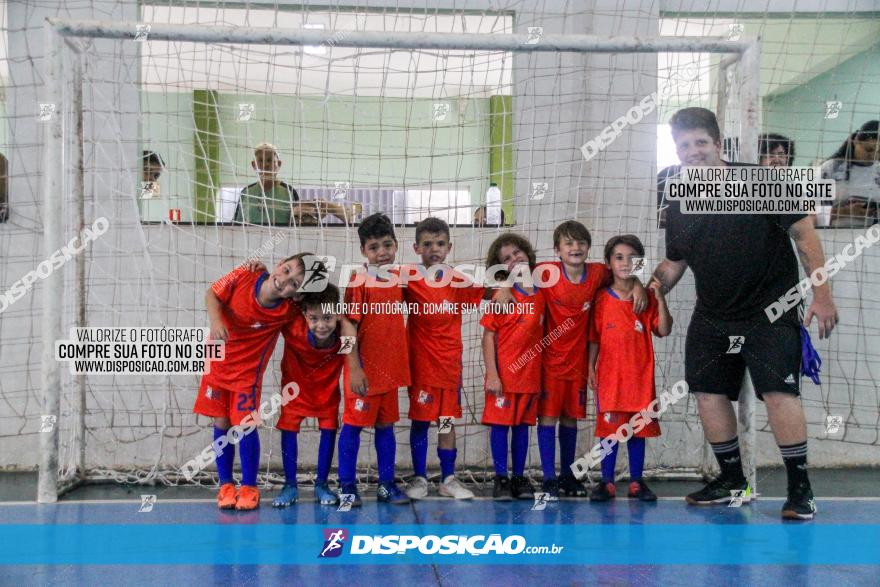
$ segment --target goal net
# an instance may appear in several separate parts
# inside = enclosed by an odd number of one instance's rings
[[[54,226],[63,242],[103,218],[109,227],[45,282],[59,310],[44,321],[44,348],[75,327],[206,327],[205,288],[247,259],[257,258],[269,266],[299,251],[334,256],[338,267],[362,262],[356,222],[370,213],[384,212],[393,220],[399,245],[398,262],[418,262],[412,250],[415,223],[431,215],[452,226],[450,264],[483,264],[489,244],[503,231],[516,231],[531,240],[541,261],[554,259],[552,230],[564,220],[581,220],[593,234],[589,261],[602,261],[603,244],[614,234],[636,233],[647,247],[646,277],[663,255],[663,229],[658,227],[656,183],[658,145],[672,158],[663,124],[677,107],[706,106],[719,114],[731,159],[753,162],[760,125],[757,80],[758,43],[745,38],[668,36],[597,38],[569,34],[562,24],[514,22],[512,13],[413,14],[372,12],[283,12],[243,9],[188,10],[147,5],[139,23],[54,21],[47,39],[55,53],[46,117],[47,154],[57,162],[47,185],[58,189],[46,201],[46,231]],[[42,434],[42,467],[56,467],[58,489],[83,480],[185,484],[179,469],[211,443],[207,419],[191,413],[200,377],[195,374],[71,374],[69,364],[47,359],[44,351],[43,393],[57,391],[54,429]],[[480,423],[484,400],[479,315],[464,316],[462,418],[457,422],[458,466],[465,478],[481,479],[493,471],[487,430]],[[647,466],[652,475],[695,474],[712,466],[691,396],[671,405],[661,420],[664,435],[648,443]],[[683,379],[684,337],[695,297],[690,273],[669,298],[676,326],[672,335],[655,343],[658,394]],[[280,161],[277,177],[297,191],[300,207],[250,206],[247,193],[259,180],[255,147],[272,144]],[[280,438],[272,418],[261,426],[263,481],[279,480]],[[299,438],[299,463],[304,479],[311,475],[317,454],[317,427],[307,421]],[[406,391],[400,390],[401,422],[396,426],[398,474],[410,469]],[[281,340],[265,372],[263,399],[279,392]],[[370,431],[362,437],[359,470],[363,480],[374,474],[376,460]],[[594,407],[590,399],[587,420],[579,424],[578,456],[593,445]],[[540,475],[536,434],[531,431],[528,469]],[[213,482],[211,467],[191,482]],[[765,414],[742,418],[766,428]],[[433,448],[429,452],[429,472],[439,470]],[[500,192],[500,205],[487,195],[493,183]],[[820,398],[813,419],[828,411]]]

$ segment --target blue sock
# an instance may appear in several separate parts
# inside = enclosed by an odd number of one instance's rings
[[[644,465],[645,459],[646,439],[633,437],[627,443],[630,474],[630,480],[633,481],[642,479]]]
[[[285,485],[296,485],[298,441],[298,433],[291,431],[281,430],[281,451],[283,467],[285,475]]]
[[[457,455],[457,449],[443,449],[438,447],[437,452],[440,461],[441,469],[441,481],[454,474],[455,466],[455,462]]]
[[[332,462],[336,437],[336,430],[328,429],[321,429],[320,439],[318,453],[316,483],[323,483],[327,481],[329,474]]]
[[[571,466],[574,462],[577,442],[577,427],[570,427],[560,424],[558,434],[559,438],[560,456],[560,469],[563,474],[572,475]]]
[[[610,453],[602,459],[601,463],[602,479],[603,483],[614,482],[615,476],[615,467],[619,444],[615,442]]]
[[[538,443],[541,460],[544,481],[556,479],[555,466],[555,439],[556,429],[555,425],[538,425]]]
[[[524,473],[525,464],[528,452],[528,444],[529,440],[528,431],[528,425],[523,424],[512,427],[512,437],[511,441],[512,457],[512,464],[513,474],[521,477]]]
[[[509,427],[500,425],[491,425],[490,440],[491,449],[496,476],[505,477],[509,474],[507,465],[508,459],[508,433]]]
[[[426,471],[426,467],[428,443],[428,433],[430,422],[414,420],[412,423],[410,433],[410,444],[413,467],[416,476],[427,477]]]
[[[375,428],[375,445],[377,456],[378,471],[380,483],[394,482],[395,475],[396,443],[393,426],[387,426],[389,427]]]
[[[352,426],[347,424],[343,424],[339,437],[338,449],[339,453],[339,468],[338,473],[340,485],[354,484],[356,480],[356,467],[358,451],[359,451],[361,427]]]
[[[233,477],[233,468],[235,452],[234,445],[229,444],[223,449],[222,454],[217,454],[216,459],[216,464],[220,485],[234,482]],[[213,429],[213,436],[215,441],[221,437],[226,435],[228,431],[215,426]]]
[[[242,485],[256,487],[257,483],[257,476],[259,468],[260,450],[260,443],[258,431],[255,429],[243,436],[239,442],[239,452],[241,461],[242,475]]]

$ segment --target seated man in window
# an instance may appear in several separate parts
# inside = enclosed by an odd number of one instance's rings
[[[299,201],[299,197],[295,189],[277,178],[282,163],[275,146],[269,143],[259,143],[254,150],[254,158],[251,164],[260,179],[242,190],[239,202],[235,213],[234,222],[241,223],[280,226],[287,226],[293,224],[293,215],[294,203]]]

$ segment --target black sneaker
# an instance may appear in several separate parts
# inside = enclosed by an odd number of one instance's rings
[[[783,506],[781,514],[783,519],[794,520],[812,520],[817,510],[811,488],[809,482],[788,490],[788,497]]]
[[[558,501],[560,493],[559,488],[559,483],[557,479],[550,479],[542,482],[542,492],[548,493],[547,501]]]
[[[747,502],[751,500],[752,492],[747,480],[744,478],[737,481],[730,481],[722,477],[720,477],[711,481],[700,490],[687,495],[685,499],[688,504],[695,505],[702,505],[725,504],[730,502],[734,496],[734,492],[741,492],[742,501]]]
[[[530,500],[534,498],[534,490],[530,482],[526,477],[514,475],[511,479],[510,488],[511,494],[514,499]]]
[[[573,475],[562,475],[559,479],[559,484],[560,490],[566,497],[575,497],[584,498],[589,495],[589,491],[582,481],[577,480]]]
[[[652,502],[657,500],[656,494],[645,484],[643,480],[639,480],[635,481],[632,481],[629,486],[628,496],[645,502]]]
[[[393,482],[381,482],[378,487],[377,494],[377,500],[380,502],[396,505],[405,505],[410,503],[410,498]]]
[[[511,484],[510,480],[507,476],[501,477],[497,476],[494,478],[493,495],[493,499],[500,501],[510,501],[514,498],[511,493]]]
[[[590,502],[605,502],[615,498],[616,496],[616,485],[612,482],[607,482],[601,481],[595,486],[594,486],[589,496]]]

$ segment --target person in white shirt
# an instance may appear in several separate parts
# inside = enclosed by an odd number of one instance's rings
[[[845,141],[837,151],[821,165],[822,178],[836,180],[836,191],[835,200],[831,210],[830,226],[840,228],[866,227],[878,222],[878,207],[880,201],[880,148],[878,141],[878,120],[873,120],[865,123]]]

